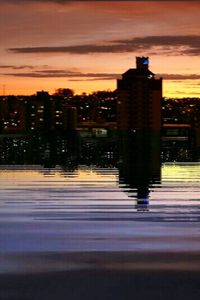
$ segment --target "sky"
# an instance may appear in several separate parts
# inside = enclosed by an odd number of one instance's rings
[[[127,69],[135,67],[135,56],[148,56],[150,63],[149,69],[159,77],[163,77],[163,97],[200,97],[200,2],[196,1],[93,1],[39,0],[0,0],[0,95],[14,94],[19,95],[29,95],[41,90],[48,91],[53,94],[57,88],[71,88],[77,93],[87,92],[88,93],[99,90],[116,90],[116,81]]]

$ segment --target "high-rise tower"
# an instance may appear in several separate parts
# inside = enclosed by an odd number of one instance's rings
[[[148,57],[136,57],[136,68],[132,68],[128,70],[122,74],[122,79],[117,80],[118,100],[118,112],[117,116],[118,126],[119,130],[142,129],[149,129],[153,130],[160,131],[161,123],[161,110],[162,88],[162,79],[156,79],[154,74],[149,69],[149,61]]]
[[[121,166],[121,173],[125,180],[125,181],[129,181],[130,186],[135,186],[138,191],[138,198],[141,198],[142,192],[148,191],[148,185],[160,177],[160,140],[161,118],[162,81],[162,79],[156,79],[154,74],[149,69],[149,64],[148,57],[136,57],[136,68],[129,69],[122,75],[122,79],[118,80],[117,85],[118,97],[117,114],[117,118],[120,140],[121,161],[123,162]]]

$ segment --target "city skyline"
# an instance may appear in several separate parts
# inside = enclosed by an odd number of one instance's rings
[[[113,2],[77,1],[73,2],[67,1],[42,1],[36,0],[27,2],[14,0],[8,1],[0,0],[1,9],[0,16],[1,23],[0,36],[1,43],[0,76],[1,87],[0,94],[20,94],[26,95],[33,94],[38,90],[46,90],[52,93],[58,88],[71,88],[77,93],[101,90],[114,90],[116,86],[116,79],[128,68],[135,67],[135,56],[150,56],[150,67],[157,76],[163,77],[163,96],[170,97],[200,97],[199,46],[200,4],[196,1],[159,1],[155,2],[151,1]]]

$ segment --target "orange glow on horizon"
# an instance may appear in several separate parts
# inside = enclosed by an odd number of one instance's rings
[[[75,94],[87,93],[91,93],[97,91],[105,90],[109,90],[114,91],[116,88],[116,80],[82,81],[67,82],[65,79],[56,79],[46,80],[41,84],[40,80],[35,80],[32,82],[30,78],[29,80],[13,82],[2,86],[2,90],[0,94],[5,96],[8,95],[32,95],[39,91],[44,90],[49,92],[49,94],[53,94],[57,88],[69,88],[74,90]],[[180,82],[173,81],[167,80],[163,80],[163,97],[167,97],[172,98],[174,97],[178,98],[191,97],[200,97],[200,93],[198,84],[198,80],[187,80]]]
[[[163,97],[200,97],[199,49],[198,42],[200,23],[200,2],[184,1],[184,5],[181,1],[149,1],[145,2],[137,1],[118,1],[114,2],[104,1],[96,2],[78,1],[63,3],[56,1],[47,3],[40,1],[31,1],[23,2],[13,1],[9,3],[4,0],[1,5],[0,18],[1,22],[0,37],[0,52],[1,56],[0,69],[0,95],[31,95],[40,90],[46,90],[52,95],[57,88],[71,88],[78,94],[85,92],[89,93],[99,90],[116,90],[116,80],[105,80],[107,74],[121,74],[130,68],[135,68],[135,56],[150,56],[150,69],[154,74],[177,75],[177,80],[163,80]],[[110,45],[115,45],[117,40],[121,48],[105,48]],[[99,76],[92,78],[93,74],[105,74],[105,78]],[[189,80],[189,76],[198,75],[196,79]],[[73,77],[72,72],[81,73]],[[180,79],[185,74],[184,80]],[[55,77],[60,71],[60,75]],[[83,78],[79,75],[83,74]]]

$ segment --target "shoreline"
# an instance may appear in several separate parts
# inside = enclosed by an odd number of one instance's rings
[[[45,252],[0,254],[0,277],[12,275],[16,276],[26,274],[54,273],[55,272],[66,272],[87,270],[114,271],[177,271],[200,272],[200,251],[120,251],[81,251],[79,252]]]
[[[174,300],[200,300],[200,272],[184,270],[180,271],[174,270],[123,270],[90,269],[92,270],[76,270],[35,274],[7,275],[0,275],[0,299],[3,300],[113,300],[138,300],[150,299]]]

